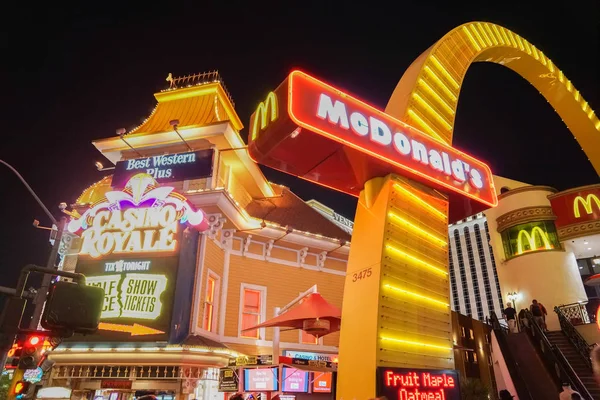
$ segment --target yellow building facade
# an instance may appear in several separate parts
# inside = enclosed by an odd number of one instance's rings
[[[76,337],[60,346],[50,356],[55,363],[46,386],[63,386],[71,388],[75,398],[119,400],[146,393],[153,393],[165,400],[172,398],[222,399],[224,394],[218,392],[219,369],[241,355],[264,356],[272,354],[273,328],[247,332],[241,330],[275,317],[275,307],[283,307],[313,286],[330,303],[341,308],[346,266],[350,243],[350,234],[290,191],[289,188],[268,182],[258,167],[249,157],[239,133],[242,126],[225,87],[216,74],[200,74],[192,77],[177,78],[171,88],[156,94],[157,106],[145,122],[130,132],[93,142],[94,146],[118,168],[118,162],[210,149],[214,152],[210,176],[199,179],[172,180],[167,184],[197,209],[203,211],[208,221],[208,229],[200,234],[196,242],[192,297],[182,300],[189,305],[190,315],[181,317],[189,322],[189,331],[181,341],[147,342],[132,336],[130,341],[105,343]],[[339,332],[318,339],[297,329],[280,333],[281,352],[294,351],[337,357]],[[106,176],[85,190],[71,208],[80,214],[100,201],[117,184],[112,176]],[[63,268],[77,271],[84,259],[83,255],[66,257]],[[177,300],[179,289],[179,281],[174,293]]]

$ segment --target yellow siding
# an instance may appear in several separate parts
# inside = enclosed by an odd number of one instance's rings
[[[329,302],[341,308],[343,292],[344,276],[336,275],[247,258],[242,256],[232,255],[230,261],[229,288],[227,299],[227,310],[225,328],[225,336],[237,337],[239,316],[240,292],[242,283],[267,287],[266,317],[270,320],[274,315],[274,308],[284,306],[296,297],[300,293],[317,284],[319,293]],[[281,342],[299,343],[299,335],[297,331],[281,332]],[[329,335],[324,338],[324,344],[328,345],[337,346],[338,333]],[[272,340],[272,329],[266,328],[266,340]]]
[[[224,255],[223,250],[216,245],[212,240],[205,237],[206,243],[202,276],[200,298],[200,302],[195,306],[199,308],[198,326],[202,329],[204,303],[204,299],[206,294],[206,287],[208,272],[209,269],[218,275],[220,279],[219,284],[214,303],[217,310],[217,316],[213,328],[213,332],[216,332],[216,327],[218,324],[219,314],[223,311],[218,309],[220,302],[220,297],[223,292],[223,290],[221,286],[223,281]]]

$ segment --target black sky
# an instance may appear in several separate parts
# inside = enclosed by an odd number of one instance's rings
[[[292,69],[298,67],[383,108],[402,74],[416,57],[455,26],[477,19],[501,24],[531,41],[560,67],[598,113],[600,109],[599,78],[599,2],[593,0],[571,1],[552,5],[548,2],[438,2],[295,2],[290,0],[273,3],[253,1],[241,2],[146,3],[114,2],[50,2],[42,7],[27,1],[5,7],[2,13],[1,57],[4,96],[1,109],[3,135],[0,147],[0,157],[17,168],[54,212],[61,201],[72,203],[82,190],[103,176],[94,168],[94,160],[105,161],[90,143],[94,139],[112,136],[118,127],[134,128],[156,104],[152,94],[164,87],[166,74],[180,75],[218,69],[235,100],[237,111],[245,125],[258,101],[279,84]],[[484,63],[471,66],[462,89],[455,130],[454,145],[488,162],[495,174],[535,184],[545,184],[561,189],[598,182],[598,176],[559,117],[530,84],[505,67]],[[28,263],[44,264],[48,250],[47,232],[32,228],[34,217],[46,225],[50,222],[10,171],[0,165],[0,214],[4,222],[0,240],[0,284],[13,285],[20,267]],[[270,180],[288,185],[305,200],[315,198],[352,218],[356,200],[270,170],[264,171]]]

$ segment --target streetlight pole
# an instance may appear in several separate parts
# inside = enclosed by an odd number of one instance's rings
[[[46,265],[47,268],[56,268],[56,260],[63,232],[66,226],[67,219],[64,215],[59,223],[19,172],[8,163],[0,159],[0,164],[4,165],[12,171],[19,179],[27,189],[57,228],[58,231]],[[30,329],[37,329],[40,321],[43,308],[47,296],[47,292],[52,279],[51,275],[45,274],[43,278],[41,286],[34,300],[35,308],[30,324]]]

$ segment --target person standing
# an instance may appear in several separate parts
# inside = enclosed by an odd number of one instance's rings
[[[522,309],[519,311],[518,318],[521,325],[521,329],[524,330],[525,328],[529,328],[529,322],[526,315],[526,309]]]
[[[566,382],[561,385],[563,390],[560,394],[559,396],[559,400],[572,400],[574,394],[580,396],[580,394],[572,389],[570,385],[570,383]]]
[[[507,306],[503,313],[507,321],[510,333],[516,333],[518,332],[516,317],[517,313],[510,302],[507,302]]]
[[[532,302],[531,306],[530,304],[530,310],[533,316],[534,320],[537,324],[542,330],[545,330],[545,326],[543,309],[540,303],[535,299]]]

